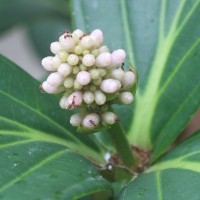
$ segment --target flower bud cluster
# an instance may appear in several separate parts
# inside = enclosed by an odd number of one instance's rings
[[[110,111],[110,105],[115,103],[124,104],[131,104],[134,99],[133,93],[132,91],[135,85],[137,79],[136,74],[133,70],[126,71],[122,68],[125,61],[126,55],[125,50],[119,49],[111,52],[107,46],[103,45],[103,34],[101,30],[97,29],[88,34],[86,34],[78,29],[71,33],[67,31],[59,37],[59,41],[53,42],[50,47],[51,51],[55,55],[46,57],[42,60],[42,65],[47,71],[51,72],[46,81],[43,82],[41,86],[42,90],[51,94],[64,93],[60,101],[60,108],[71,110],[79,107],[80,112],[71,116],[70,122],[73,126],[77,126],[81,129],[94,131],[103,127],[111,125],[120,119],[116,115],[116,114]]]

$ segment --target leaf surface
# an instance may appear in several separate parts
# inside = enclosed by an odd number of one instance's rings
[[[134,180],[129,183],[124,189],[120,195],[119,200],[133,200],[131,199],[140,200],[144,200],[148,199],[161,200],[167,199],[174,200],[179,199],[183,200],[188,199],[194,200],[198,200],[200,195],[199,187],[200,181],[200,148],[199,150],[200,142],[200,130],[198,132],[181,144],[161,158],[161,159],[140,176]]]

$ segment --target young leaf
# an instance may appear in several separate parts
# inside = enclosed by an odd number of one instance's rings
[[[143,200],[151,198],[155,200],[164,199],[176,200],[177,199],[188,199],[195,200],[199,199],[200,193],[199,189],[200,179],[200,148],[199,150],[200,142],[200,130],[198,132],[164,156],[157,163],[151,167],[143,174],[128,184],[124,189],[120,196],[119,200],[127,200],[138,199]]]
[[[174,140],[182,131],[199,107],[200,95],[200,84],[199,80],[200,66],[199,64],[200,60],[199,52],[200,48],[200,42],[199,38],[200,32],[200,28],[198,25],[200,18],[200,0],[195,1],[191,0],[162,0],[142,1],[133,0],[121,1],[110,0],[94,1],[90,4],[85,0],[77,0],[73,2],[73,10],[75,26],[84,30],[89,31],[97,27],[103,30],[105,34],[105,42],[114,48],[123,48],[127,50],[128,56],[127,63],[129,62],[135,65],[139,73],[139,82],[134,109],[134,117],[132,117],[133,111],[133,105],[123,108],[118,107],[117,111],[123,115],[122,122],[126,128],[131,142],[135,145],[150,150],[155,149],[154,159],[158,158],[161,154]]]

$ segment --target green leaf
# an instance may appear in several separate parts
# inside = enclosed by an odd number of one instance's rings
[[[142,1],[132,0],[120,1],[111,0],[93,1],[89,3],[85,0],[73,0],[73,6],[74,26],[86,31],[90,31],[96,28],[102,29],[105,37],[105,42],[111,49],[124,48],[128,54],[128,58],[126,62],[134,63],[139,73],[139,82],[135,104],[125,107],[117,107],[117,111],[122,117],[122,122],[126,129],[129,136],[130,141],[135,145],[148,150],[154,150],[153,160],[159,157],[165,149],[169,146],[185,127],[200,105],[200,84],[199,80],[200,66],[200,58],[199,54],[200,50],[200,28],[198,25],[200,18],[200,0],[162,0]],[[133,114],[133,106],[134,108],[134,117]]]
[[[198,200],[200,195],[199,187],[200,183],[200,148],[199,150],[200,142],[200,130],[198,132],[181,144],[161,158],[156,164],[151,167],[143,174],[139,176],[125,187],[120,196],[119,200],[133,200],[131,199],[140,200],[152,199],[155,200],[169,200],[185,199]]]
[[[69,150],[64,146],[53,143],[41,142],[27,137],[21,138],[13,135],[12,142],[6,134],[0,136],[0,200],[6,200],[17,199],[24,200],[31,199],[29,200],[44,199],[65,199],[76,200],[81,197],[83,197],[96,192],[106,192],[111,194],[111,186],[100,174],[96,167],[82,156]]]
[[[0,76],[0,128],[0,134],[6,134],[10,136],[29,137],[27,138],[42,141],[55,142],[63,145],[100,161],[103,162],[102,154],[103,152],[95,140],[93,135],[87,136],[76,132],[69,122],[70,113],[60,109],[59,104],[59,99],[52,95],[40,93],[39,88],[39,83],[21,69],[11,62],[1,56],[0,59],[0,67],[1,71]]]
[[[1,0],[0,7],[0,18],[4,20],[1,21],[0,28],[0,32],[4,31],[12,26],[17,24],[20,23],[28,23],[31,21],[50,17],[48,16],[66,17],[67,15],[68,6],[68,2],[65,0],[55,1],[57,0],[37,0],[33,1],[19,0]]]

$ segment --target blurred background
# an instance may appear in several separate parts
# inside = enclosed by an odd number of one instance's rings
[[[51,55],[50,48],[50,43],[57,40],[59,36],[66,30],[71,30],[72,24],[70,5],[70,0],[36,0],[32,1],[24,0],[0,0],[0,20],[1,18],[0,27],[0,54],[2,54],[10,59],[21,67],[35,78],[41,80],[45,78],[46,74],[41,65],[41,59],[46,56]],[[186,137],[191,133],[200,128],[200,112],[198,112],[184,132],[182,136],[178,138],[177,142],[181,141],[182,139]],[[73,13],[74,15],[77,13]]]

